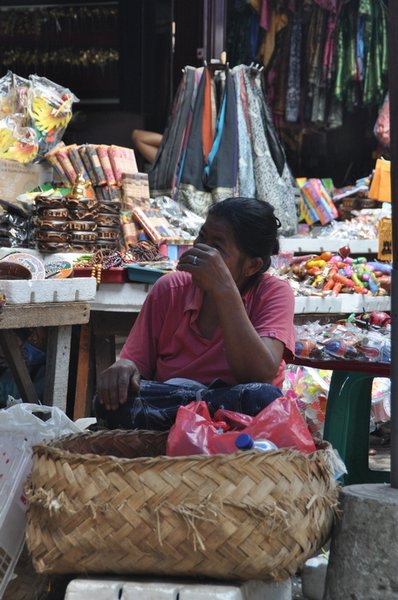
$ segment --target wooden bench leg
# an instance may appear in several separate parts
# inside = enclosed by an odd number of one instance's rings
[[[48,334],[46,360],[45,381],[45,385],[43,402],[47,405],[57,406],[66,413],[66,408],[70,359],[71,338],[72,328],[71,324],[57,327],[48,327]]]
[[[92,385],[90,380],[91,376],[90,361],[91,339],[91,328],[89,323],[81,326],[79,343],[78,360],[76,380],[75,396],[73,414],[73,418],[74,420],[85,417],[90,416],[91,410],[91,389]]]

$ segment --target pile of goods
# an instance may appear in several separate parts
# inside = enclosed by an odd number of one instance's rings
[[[355,315],[350,315],[347,320],[328,324],[321,324],[317,321],[296,326],[296,338],[295,353],[298,357],[322,360],[342,359],[390,363],[391,359],[391,317],[385,312],[374,312],[369,314]]]
[[[341,293],[355,293],[376,296],[385,296],[390,293],[392,264],[375,261],[369,261],[364,257],[350,258],[351,249],[347,246],[343,246],[336,255],[331,252],[323,252],[319,255],[293,256],[282,256],[276,264],[279,274],[289,281],[296,295],[336,296]]]
[[[318,238],[325,238],[354,240],[374,240],[378,238],[380,221],[384,218],[391,216],[391,211],[387,208],[373,208],[371,209],[349,210],[340,217],[345,220],[335,220],[323,226],[315,226],[311,228],[303,224],[299,225],[299,230],[301,234],[307,237]]]
[[[61,141],[57,146],[44,156],[54,169],[61,183],[68,188],[74,185],[77,177],[81,176],[86,184],[93,188],[96,196],[105,201],[120,200],[120,191],[123,176],[133,175],[138,172],[135,156],[133,149],[114,145],[92,144],[84,144],[79,146],[75,144],[67,146]]]
[[[128,275],[126,268],[130,265],[138,265],[151,269],[154,265],[160,274],[169,271],[173,268],[169,261],[159,253],[159,249],[155,243],[146,240],[142,240],[133,245],[127,250],[113,250],[107,249],[99,250],[91,254],[84,254],[75,259],[73,263],[73,275],[79,277],[95,276],[98,286],[101,282],[114,283],[121,283],[127,281]]]

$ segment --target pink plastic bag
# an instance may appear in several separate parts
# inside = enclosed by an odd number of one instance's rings
[[[214,420],[211,419],[207,405],[204,401],[193,402],[178,409],[176,420],[169,433],[166,452],[168,456],[203,454],[231,453],[236,451],[235,440],[243,432],[250,434],[253,439],[269,439],[279,448],[289,447],[308,453],[315,451],[315,445],[308,428],[294,400],[281,396],[275,400],[254,417],[220,408],[215,414]],[[222,433],[225,428],[225,422],[230,429]]]

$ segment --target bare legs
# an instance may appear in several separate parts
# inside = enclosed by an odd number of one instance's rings
[[[162,135],[158,133],[154,132],[137,129],[133,130],[131,135],[133,143],[133,148],[139,152],[147,162],[153,163],[156,157],[158,149],[162,139]]]

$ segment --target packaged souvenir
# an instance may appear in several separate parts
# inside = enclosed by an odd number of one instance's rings
[[[0,79],[0,118],[2,118],[16,114],[25,115],[27,104],[27,94],[29,85],[29,81],[16,75],[9,70],[7,74]]]
[[[79,100],[69,89],[55,83],[44,77],[40,77],[36,75],[30,75],[29,79],[30,83],[28,94],[28,111],[30,119],[30,124],[36,132],[39,142],[39,155],[43,157],[46,153],[57,145],[61,141],[66,128],[72,117],[72,104]]]
[[[22,163],[29,163],[34,161],[38,154],[38,140],[35,131],[30,127],[23,126],[23,116],[19,114],[5,117],[0,120],[0,158],[16,161]]]

